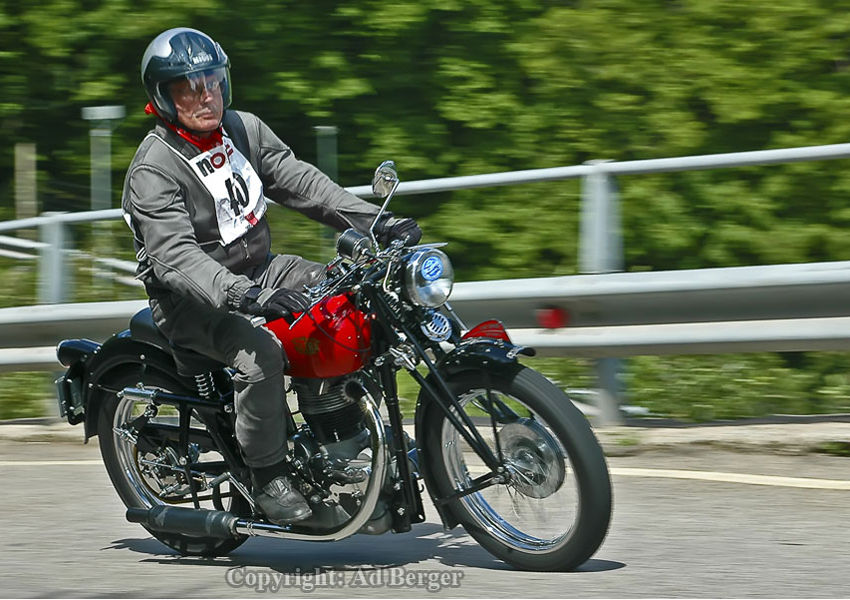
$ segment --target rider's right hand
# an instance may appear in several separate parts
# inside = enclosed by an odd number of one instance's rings
[[[377,238],[380,243],[385,246],[389,245],[393,240],[401,240],[407,246],[412,246],[418,244],[422,237],[422,230],[413,218],[397,218],[385,213],[382,218],[376,225],[374,230]]]
[[[247,314],[261,316],[268,318],[277,318],[288,317],[297,312],[301,312],[309,308],[309,301],[306,295],[300,292],[285,288],[265,289],[260,286],[253,286],[244,293],[239,305],[239,311]]]

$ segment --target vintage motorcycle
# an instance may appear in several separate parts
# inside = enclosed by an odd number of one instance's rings
[[[327,265],[326,278],[308,291],[312,306],[292,320],[260,321],[280,339],[290,363],[287,381],[297,401],[288,421],[289,467],[313,510],[311,518],[285,527],[268,522],[254,504],[249,473],[237,442],[231,370],[209,358],[172,344],[157,330],[147,309],[133,316],[129,328],[100,344],[83,338],[60,342],[56,354],[68,371],[56,381],[61,412],[71,424],[84,423],[86,440],[98,434],[105,467],[127,510],[126,516],[182,555],[224,555],[254,535],[292,540],[335,541],[356,534],[402,533],[424,520],[421,479],[446,530],[459,524],[492,555],[522,570],[567,571],[584,563],[601,545],[609,525],[612,503],[610,479],[604,455],[585,417],[562,390],[517,359],[535,354],[531,348],[514,345],[499,321],[487,321],[468,330],[447,303],[453,284],[452,264],[436,243],[408,247],[398,240],[382,249],[374,236],[348,230],[338,239],[338,256]],[[420,387],[415,409],[414,440],[406,431],[398,399],[396,373],[405,369]],[[377,168],[372,188],[383,201],[382,215],[399,184],[394,162],[388,160]]]

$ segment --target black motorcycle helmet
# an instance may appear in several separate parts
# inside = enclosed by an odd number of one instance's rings
[[[168,84],[182,77],[215,74],[219,75],[224,109],[229,106],[232,98],[229,71],[230,64],[227,56],[219,44],[202,32],[189,28],[174,28],[159,34],[148,46],[143,56],[141,66],[141,75],[148,97],[159,115],[172,123],[177,120],[177,112],[173,101],[168,91]]]

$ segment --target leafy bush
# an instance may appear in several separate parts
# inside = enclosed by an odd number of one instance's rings
[[[54,389],[52,383],[52,375],[44,373],[14,372],[10,373],[0,374],[0,419],[11,419],[27,417],[52,416],[57,414]]]
[[[756,417],[779,414],[795,414],[799,415],[850,412],[850,356],[840,353],[757,353],[695,356],[640,356],[623,361],[622,381],[625,388],[625,403],[646,408],[654,416],[694,421]],[[567,389],[593,387],[595,379],[591,361],[563,359],[535,359],[529,363]]]

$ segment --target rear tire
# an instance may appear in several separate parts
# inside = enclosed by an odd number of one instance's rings
[[[591,557],[603,542],[610,522],[612,499],[610,479],[603,452],[585,417],[572,403],[566,394],[537,372],[524,366],[512,374],[500,375],[478,371],[463,372],[449,379],[448,383],[497,459],[497,437],[512,475],[508,484],[496,484],[446,505],[470,535],[492,554],[519,569],[538,571],[565,571],[575,569]],[[420,397],[420,401],[432,402],[424,415],[426,436],[424,447],[432,472],[436,497],[446,497],[469,487],[472,479],[490,471],[458,434],[436,402]],[[496,422],[496,436],[485,403],[488,386],[495,398],[511,408],[513,415]]]
[[[119,436],[113,429],[127,421],[129,415],[136,416],[141,412],[135,405],[139,404],[125,398],[118,398],[117,394],[108,393],[102,400],[98,423],[99,443],[103,460],[113,485],[127,508],[150,508],[156,504],[172,504],[157,497],[149,479],[145,477],[139,463],[140,453],[135,445]],[[239,547],[247,538],[224,539],[199,537],[156,531],[145,528],[155,538],[184,556],[219,556],[224,555]],[[139,382],[143,383],[146,389],[159,389],[178,394],[193,395],[193,391],[187,390],[178,380],[163,373],[147,371],[143,374],[140,369],[130,368],[110,386],[114,389],[120,390],[126,387],[136,387]],[[229,512],[242,516],[251,515],[250,507],[246,499],[234,491],[228,506],[224,506]]]

